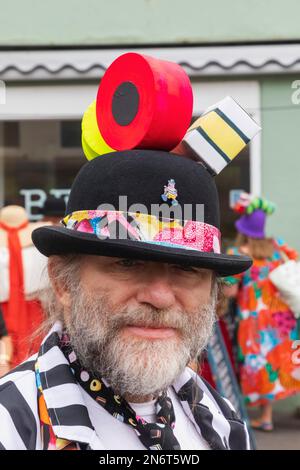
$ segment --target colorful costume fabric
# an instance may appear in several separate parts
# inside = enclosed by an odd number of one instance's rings
[[[239,318],[238,335],[240,370],[240,383],[247,405],[261,405],[271,401],[285,398],[300,391],[300,367],[293,363],[293,342],[299,338],[299,322],[286,304],[281,299],[278,292],[267,276],[275,268],[284,262],[282,251],[291,259],[297,259],[297,253],[291,249],[281,240],[277,238],[274,242],[274,251],[272,257],[263,260],[255,259],[251,268],[241,274],[224,278],[232,284],[239,283],[239,290],[237,300],[237,309]],[[239,254],[238,248],[234,247],[227,250],[231,254]]]
[[[62,220],[63,225],[68,229],[90,234],[95,234],[100,239],[126,239],[173,247],[178,247],[205,252],[220,253],[220,241],[221,237],[220,232],[217,228],[209,224],[203,222],[190,220],[182,221],[177,219],[165,220],[153,215],[135,212],[92,210],[75,211]]]

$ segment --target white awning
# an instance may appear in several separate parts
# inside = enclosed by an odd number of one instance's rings
[[[129,49],[134,51],[173,61],[183,66],[191,77],[277,74],[295,73],[300,71],[300,44],[251,45],[187,47]],[[106,69],[115,58],[121,54],[128,51],[128,49],[61,49],[57,50],[46,50],[0,51],[0,80],[34,80],[97,79],[101,77]]]

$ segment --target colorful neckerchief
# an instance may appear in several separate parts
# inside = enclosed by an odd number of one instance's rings
[[[175,415],[171,399],[164,392],[159,396],[155,402],[156,414],[156,423],[149,423],[135,413],[133,409],[127,401],[119,395],[115,394],[112,388],[108,385],[106,381],[86,371],[81,365],[78,359],[74,359],[76,355],[71,346],[67,335],[63,333],[61,345],[61,349],[63,353],[68,361],[72,358],[71,366],[76,380],[87,393],[101,406],[115,418],[133,428],[143,445],[150,450],[180,450],[180,445],[173,432],[175,424]]]

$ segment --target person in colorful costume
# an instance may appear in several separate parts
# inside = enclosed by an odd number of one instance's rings
[[[0,305],[11,342],[8,355],[10,359],[9,364],[11,369],[24,360],[35,351],[40,341],[38,338],[33,339],[32,335],[43,322],[43,313],[41,305],[37,297],[37,292],[43,288],[42,274],[47,265],[47,259],[34,246],[31,239],[32,230],[45,224],[41,222],[29,222],[25,209],[20,206],[10,205],[0,209]]]
[[[10,366],[12,351],[12,345],[10,336],[9,336],[3,316],[1,308],[0,309],[0,377],[4,375],[10,370]]]
[[[299,338],[299,323],[291,310],[283,300],[269,278],[269,273],[288,259],[296,260],[298,256],[297,252],[288,246],[281,238],[266,238],[265,230],[266,216],[274,212],[275,206],[267,200],[243,193],[233,209],[242,216],[235,223],[238,233],[236,245],[227,250],[227,254],[246,254],[253,257],[253,265],[245,272],[225,279],[226,283],[232,287],[226,288],[228,296],[235,296],[237,301],[238,327],[238,345],[240,368],[240,383],[247,404],[251,406],[261,406],[261,416],[252,422],[252,427],[267,431],[273,430],[272,408],[274,402],[300,392],[300,367],[292,363],[293,342]]]

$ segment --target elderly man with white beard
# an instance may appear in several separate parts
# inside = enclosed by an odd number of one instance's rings
[[[252,264],[247,256],[233,256],[220,254],[219,212],[217,191],[212,177],[203,166],[193,161],[161,151],[133,150],[113,153],[96,158],[83,166],[73,184],[65,216],[60,226],[42,227],[33,232],[33,240],[37,248],[48,257],[49,289],[43,293],[48,331],[37,353],[0,380],[0,447],[4,449],[104,449],[155,450],[248,449],[250,445],[246,425],[236,414],[230,403],[224,399],[187,365],[204,350],[213,329],[219,277],[242,272]],[[153,204],[159,203],[170,178],[176,187],[178,206],[192,208],[190,219],[177,217],[161,219],[153,213]],[[120,195],[125,195],[129,206],[127,211],[120,207]],[[200,220],[197,205],[205,207]]]

